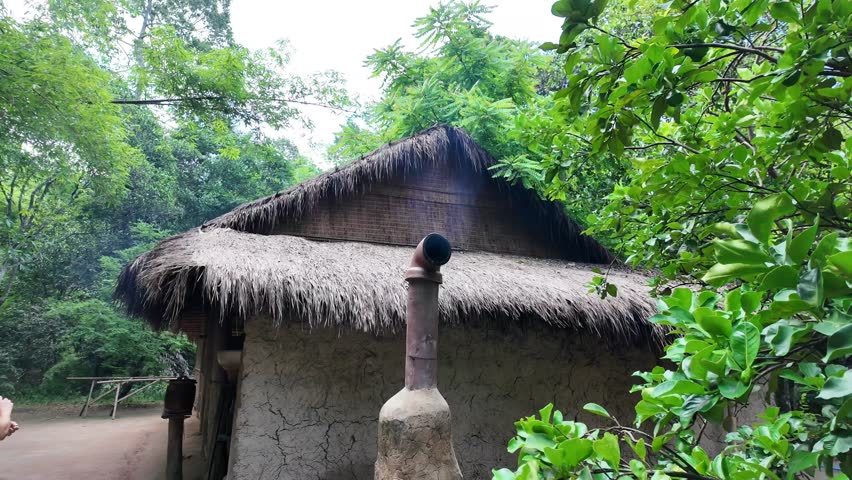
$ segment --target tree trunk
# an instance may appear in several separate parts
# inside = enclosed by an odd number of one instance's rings
[[[145,38],[152,22],[153,12],[153,0],[146,0],[145,7],[143,12],[142,23],[138,34],[134,41],[133,54],[138,68],[142,68],[144,65],[144,59],[142,53]],[[135,92],[135,98],[141,98],[143,91],[141,84],[137,81]]]

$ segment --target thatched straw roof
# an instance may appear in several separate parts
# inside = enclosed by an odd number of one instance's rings
[[[413,172],[427,166],[437,166],[444,168],[459,166],[491,176],[487,169],[496,164],[495,160],[462,129],[442,125],[438,125],[405,139],[391,143],[357,160],[294,186],[276,194],[244,204],[225,214],[204,224],[201,228],[226,228],[253,233],[270,234],[278,224],[297,221],[328,197],[338,198],[349,197],[368,190],[373,186],[395,175]],[[572,253],[572,258],[595,263],[609,263],[614,258],[607,250],[592,238],[581,234],[582,228],[566,214],[561,204],[542,200],[535,192],[508,183],[501,179],[492,179],[502,191],[518,205],[537,216],[538,220],[549,225],[550,235]]]
[[[192,298],[215,307],[222,314],[235,314],[245,319],[257,314],[269,315],[277,322],[299,317],[314,326],[327,326],[380,333],[404,330],[405,296],[403,273],[412,256],[412,248],[353,242],[321,242],[293,236],[251,234],[224,228],[197,229],[168,239],[129,265],[121,275],[117,294],[133,314],[147,315],[154,323],[174,320]],[[451,324],[482,321],[494,324],[528,322],[592,333],[612,342],[659,341],[660,332],[645,321],[655,310],[647,295],[645,277],[617,268],[609,276],[619,287],[618,297],[603,299],[588,293],[585,286],[591,279],[593,265],[480,252],[455,252],[450,262],[442,268],[444,281],[440,296],[441,321]]]
[[[486,170],[496,162],[463,131],[452,127],[438,126],[384,147],[348,165],[271,196],[242,205],[194,230],[167,239],[123,269],[115,297],[125,303],[130,313],[146,317],[154,326],[173,326],[185,308],[201,306],[221,318],[248,318],[257,314],[270,315],[276,323],[294,318],[317,325],[382,333],[399,331],[404,323],[405,288],[402,275],[412,253],[412,248],[344,241],[322,242],[294,236],[270,235],[279,226],[299,221],[324,199],[354,198],[379,182],[427,166],[460,167],[490,176]],[[610,342],[659,341],[661,332],[646,321],[655,307],[647,296],[644,277],[618,268],[610,276],[620,289],[617,297],[604,300],[586,292],[594,264],[610,263],[613,257],[593,239],[585,236],[560,205],[542,200],[533,192],[493,178],[500,191],[537,221],[569,258],[586,263],[457,250],[446,268],[441,297],[441,319],[447,323],[477,322],[546,325],[596,334]]]

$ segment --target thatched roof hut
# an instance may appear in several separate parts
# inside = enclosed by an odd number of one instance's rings
[[[419,232],[404,243],[370,243],[312,236],[274,235],[283,225],[296,224],[330,200],[339,201],[354,197],[391,178],[415,174],[424,167],[467,169],[483,176],[495,162],[463,130],[439,126],[380,149],[356,161],[268,197],[247,203],[193,230],[168,238],[123,269],[116,293],[132,314],[144,316],[158,327],[163,321],[174,326],[188,302],[197,301],[216,308],[220,315],[235,314],[244,319],[267,311],[276,323],[294,312],[318,326],[331,326],[378,333],[396,333],[404,322],[404,291],[400,286],[411,248],[423,237]],[[586,236],[558,203],[543,201],[533,192],[497,179],[490,179],[511,204],[535,215],[530,224],[558,248],[549,248],[552,258],[512,255],[513,244],[497,245],[491,252],[470,250],[448,233],[457,251],[448,267],[441,299],[441,320],[453,324],[482,319],[505,322],[542,322],[547,325],[591,332],[609,340],[626,341],[646,340],[657,334],[646,320],[653,312],[645,278],[620,267],[610,267],[610,277],[619,287],[619,296],[603,301],[587,292],[593,268],[613,262],[611,254],[591,237]]]
[[[203,414],[214,417],[224,375],[215,360],[218,349],[243,349],[238,380],[239,404],[231,448],[231,478],[353,478],[368,478],[375,452],[375,418],[379,407],[401,384],[401,333],[404,329],[405,291],[403,275],[414,247],[426,234],[437,230],[455,246],[451,262],[443,267],[444,279],[440,295],[442,362],[441,375],[453,375],[438,382],[456,415],[465,412],[456,437],[465,445],[456,450],[468,478],[488,478],[488,468],[505,462],[504,441],[510,436],[512,420],[551,401],[603,401],[599,395],[612,396],[627,408],[629,373],[653,361],[652,348],[660,343],[661,332],[646,321],[654,311],[643,276],[615,264],[613,256],[566,215],[562,205],[541,199],[536,193],[489,175],[495,160],[459,128],[436,126],[277,194],[247,203],[193,230],[168,238],[124,268],[115,294],[132,314],[144,316],[155,326],[187,331],[198,337]],[[610,280],[619,286],[618,296],[604,300],[586,291],[595,267],[610,270]],[[498,431],[490,415],[496,415],[506,424]],[[601,383],[578,387],[576,381]],[[207,438],[216,439],[213,423]],[[474,399],[489,398],[487,406]]]

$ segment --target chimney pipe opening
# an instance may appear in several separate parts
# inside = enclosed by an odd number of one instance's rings
[[[432,233],[423,238],[423,252],[425,259],[435,266],[438,267],[447,263],[451,256],[451,246],[448,240],[443,236],[437,233]]]

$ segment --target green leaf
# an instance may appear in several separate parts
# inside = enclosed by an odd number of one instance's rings
[[[503,468],[499,470],[492,470],[492,480],[515,480],[515,474],[510,470],[506,468]]]
[[[657,129],[659,128],[661,118],[665,112],[668,106],[667,101],[665,95],[658,95],[654,101],[652,106],[651,123],[654,128]]]
[[[742,309],[746,314],[751,314],[758,310],[763,294],[760,292],[747,292],[743,294],[741,299]]]
[[[541,421],[548,423],[550,422],[551,414],[553,410],[554,405],[551,403],[548,404],[539,411]]]
[[[787,254],[793,263],[798,265],[803,262],[814,243],[818,230],[818,219],[813,225],[794,238],[787,245]]]
[[[644,462],[646,457],[647,452],[644,438],[640,438],[635,444],[630,444],[635,454]]]
[[[643,463],[635,459],[631,459],[629,463],[629,467],[634,476],[639,480],[643,480],[647,479],[647,469]]]
[[[782,289],[787,288],[794,288],[798,285],[799,273],[798,269],[788,265],[782,265],[774,268],[765,275],[757,290],[765,291]]]
[[[827,257],[827,263],[832,266],[836,267],[847,279],[847,280],[852,279],[852,251],[848,251],[844,252],[841,252]]]
[[[852,370],[846,370],[842,377],[834,376],[828,378],[820,392],[817,396],[817,398],[826,399],[840,398],[852,395]]]
[[[584,405],[583,409],[591,413],[607,418],[611,418],[610,414],[601,406],[595,403],[588,403]]]
[[[837,331],[830,336],[827,343],[827,352],[822,362],[829,362],[835,359],[845,357],[852,354],[852,324],[848,324]]]
[[[673,396],[680,396],[690,394],[701,394],[705,392],[704,387],[694,382],[685,380],[668,380],[654,387],[651,391],[651,395],[655,397]]]
[[[769,305],[769,311],[772,315],[772,318],[782,318],[791,316],[801,312],[811,310],[812,306],[808,303],[801,300],[796,292],[792,290],[786,289],[779,292],[773,297],[773,301]]]
[[[781,356],[787,355],[797,336],[801,332],[807,331],[807,327],[801,324],[795,325],[790,324],[788,320],[782,320],[765,328],[763,333],[767,341],[776,355]]]
[[[767,244],[775,221],[779,218],[791,214],[795,212],[795,208],[789,196],[785,194],[775,194],[757,201],[747,217],[746,222],[753,235],[763,244]]]
[[[827,319],[818,323],[814,326],[814,330],[826,336],[830,336],[851,323],[852,317],[840,311],[834,310]]]
[[[834,444],[829,453],[836,458],[842,454],[852,450],[852,435],[847,434],[842,436],[835,436],[836,438]],[[837,476],[833,478],[839,480]]]
[[[803,362],[798,365],[801,372],[808,377],[818,377],[821,373],[820,368],[817,364],[810,362]]]
[[[690,379],[702,381],[707,377],[708,368],[702,362],[709,359],[716,345],[710,345],[691,356],[683,360],[682,364],[682,368]]]
[[[666,299],[666,303],[671,307],[679,306],[685,310],[691,310],[692,306],[693,296],[694,296],[692,290],[682,287],[680,287],[673,290],[670,296]]]
[[[652,451],[656,453],[660,451],[664,445],[670,441],[674,435],[674,433],[671,432],[656,436],[652,439]]]
[[[699,293],[697,298],[696,307],[712,307],[716,306],[719,302],[721,298],[717,293],[708,290],[704,290]]]
[[[636,83],[648,72],[648,68],[647,63],[643,62],[635,62],[633,65],[625,69],[623,73],[624,79],[629,83]]]
[[[742,370],[749,368],[753,363],[757,355],[760,345],[760,333],[754,325],[748,322],[743,322],[735,327],[730,342],[731,348],[733,355],[733,359]]]
[[[797,287],[797,292],[802,301],[814,306],[821,306],[824,299],[824,294],[823,279],[821,270],[817,268],[811,268],[802,272]]]
[[[584,438],[573,438],[560,443],[558,449],[563,452],[563,460],[565,468],[573,468],[578,465],[592,454],[593,448],[593,443],[591,440]]]
[[[742,292],[740,288],[736,288],[728,292],[725,297],[725,310],[732,312],[739,312],[742,308],[741,297],[742,299]]]
[[[508,441],[507,450],[510,453],[514,453],[524,446],[524,442],[522,438],[514,437]]]
[[[542,451],[548,447],[553,447],[557,444],[547,435],[542,433],[530,433],[525,439],[524,448],[527,448]]]
[[[718,356],[714,355],[707,359],[702,359],[700,363],[704,367],[709,371],[717,375],[722,375],[727,361],[727,352]]]
[[[824,133],[820,139],[821,143],[826,146],[830,150],[839,150],[843,143],[843,136],[841,132],[833,127],[829,127]]]
[[[721,285],[733,279],[746,279],[754,275],[765,272],[768,268],[764,265],[746,264],[716,264],[708,270],[702,278],[702,280],[712,285]]]
[[[823,270],[823,286],[826,297],[833,298],[852,296],[852,281],[848,281],[831,271]]]
[[[605,433],[602,438],[594,442],[593,447],[594,451],[598,455],[614,469],[618,469],[621,456],[617,437],[610,433]]]
[[[544,449],[544,455],[547,460],[553,465],[564,465],[564,455],[565,451],[555,448],[548,447]]]
[[[816,467],[818,465],[817,461],[820,453],[803,451],[795,451],[793,454],[789,464],[788,474],[795,474],[804,470]]]
[[[569,17],[575,14],[575,9],[572,2],[569,0],[559,0],[553,4],[551,8],[551,12],[554,16],[561,17]]]
[[[760,245],[744,240],[729,240],[715,239],[713,242],[715,249],[717,261],[724,264],[732,264],[736,263],[745,264],[762,264],[766,262],[771,262],[772,260],[762,249]]]
[[[811,254],[810,264],[815,267],[819,267],[825,264],[826,257],[834,253],[836,250],[839,243],[838,232],[832,232],[832,233],[825,235],[818,243],[812,255]]]
[[[719,336],[726,339],[730,337],[733,331],[731,321],[719,315],[716,315],[715,311],[706,307],[702,307],[695,310],[693,314],[699,325],[703,329],[714,336]]]
[[[667,99],[667,105],[674,107],[680,106],[683,102],[684,98],[685,98],[683,94],[675,91],[670,94]]]
[[[680,419],[683,424],[688,424],[696,413],[705,409],[715,403],[716,397],[711,395],[687,395],[684,399],[683,405],[680,408]]]
[[[760,241],[750,230],[748,225],[739,223],[733,225],[736,232],[742,239],[756,243],[760,243]]]
[[[745,394],[749,386],[743,383],[739,379],[728,377],[723,377],[719,383],[719,390],[723,397],[734,400],[738,399]]]
[[[615,297],[617,297],[618,290],[616,285],[612,283],[607,283],[606,289],[606,293],[610,296]]]
[[[636,404],[635,409],[638,417],[644,418],[648,418],[661,413],[664,413],[665,411],[660,405],[645,400],[641,400]]]
[[[694,321],[694,318],[692,314],[680,307],[673,307],[661,314],[657,314],[651,317],[650,320],[658,323],[669,324],[675,326],[688,324]]]
[[[780,21],[790,23],[795,23],[799,21],[799,10],[791,2],[781,1],[782,2],[777,2],[770,5],[770,13],[772,17]]]

